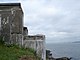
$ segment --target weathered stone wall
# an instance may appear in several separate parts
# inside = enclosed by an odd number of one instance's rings
[[[12,12],[12,16],[11,27],[11,33],[14,34],[14,33],[21,34],[23,33],[22,28],[23,30],[23,14],[20,8],[18,7],[14,7],[11,12]]]
[[[1,14],[0,16],[0,37],[1,35]]]
[[[45,36],[43,35],[38,36],[40,35],[35,35],[33,36],[26,36],[23,41],[23,46],[26,48],[31,48],[35,50],[37,55],[42,58],[44,59],[45,57],[45,44],[44,46],[45,40]]]
[[[6,13],[2,13],[1,16],[1,29],[2,27],[1,33],[3,37],[3,39],[6,41],[4,42],[8,44],[9,42],[10,44],[10,17],[9,19],[10,15],[7,11]]]
[[[12,42],[10,43],[15,43],[21,45],[22,45],[23,35],[23,14],[21,10],[22,9],[15,7],[17,8],[12,9],[12,17],[13,15],[12,19],[13,18],[11,22],[11,30],[10,28],[11,32],[11,37],[10,35]]]
[[[23,43],[22,37],[23,39],[22,34],[11,34],[11,40],[12,38],[11,44],[13,44],[22,45]]]
[[[3,37],[3,41],[4,39],[5,43],[10,44],[15,44],[16,43],[22,45],[23,35],[23,12],[21,8],[20,3],[10,3],[6,4],[8,3],[2,3],[4,4],[0,4],[0,15],[1,19],[0,17],[1,21],[1,34]]]
[[[41,40],[24,40],[24,44],[25,48],[30,48],[34,49],[39,56],[43,55],[42,54],[43,46],[43,41]]]

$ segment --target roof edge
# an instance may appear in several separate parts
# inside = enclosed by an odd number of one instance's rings
[[[0,3],[0,6],[21,6],[21,3]]]

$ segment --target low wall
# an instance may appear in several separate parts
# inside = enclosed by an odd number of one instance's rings
[[[23,45],[25,48],[30,48],[34,49],[37,55],[38,56],[42,58],[45,57],[45,44],[44,46],[45,41],[45,37],[43,36],[26,36],[25,38],[24,36]],[[43,58],[43,60],[44,60],[44,59]]]
[[[24,47],[27,48],[31,48],[35,50],[36,52],[36,54],[39,54],[37,55],[41,57],[43,52],[43,41],[41,40],[24,40]]]

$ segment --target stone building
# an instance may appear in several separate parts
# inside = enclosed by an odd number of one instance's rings
[[[2,37],[3,35],[3,40],[4,40],[6,44],[18,44],[22,45],[23,37],[23,12],[21,6],[21,4],[19,3],[1,3],[0,6],[0,17],[1,25],[0,23],[1,28],[0,26],[1,32]]]
[[[23,27],[23,12],[21,6],[21,4],[19,3],[4,3],[0,4],[0,34],[3,38],[3,40],[5,43],[6,44],[16,44],[22,46],[26,48],[31,48],[35,50],[36,54],[44,60],[46,60],[46,59],[45,55],[46,57],[45,52],[45,35],[37,34],[39,35],[28,35],[28,31],[27,27]]]

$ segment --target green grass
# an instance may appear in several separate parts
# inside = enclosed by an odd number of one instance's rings
[[[16,46],[16,45],[4,45],[4,41],[2,40],[2,37],[0,36],[0,60],[20,60],[20,58],[23,58],[24,56],[26,56],[26,58],[28,58],[28,60],[29,60],[29,58],[32,58],[32,60],[42,60],[38,56],[35,56],[35,51],[32,49],[31,48],[26,48],[25,50],[24,48],[21,48],[19,46]],[[28,58],[28,57],[30,57]]]
[[[0,43],[0,60],[19,60],[21,56],[25,55],[28,56],[34,56],[35,58],[34,51],[33,49],[26,48],[28,49],[20,48],[19,47],[14,45],[12,46],[10,46],[8,47]]]

